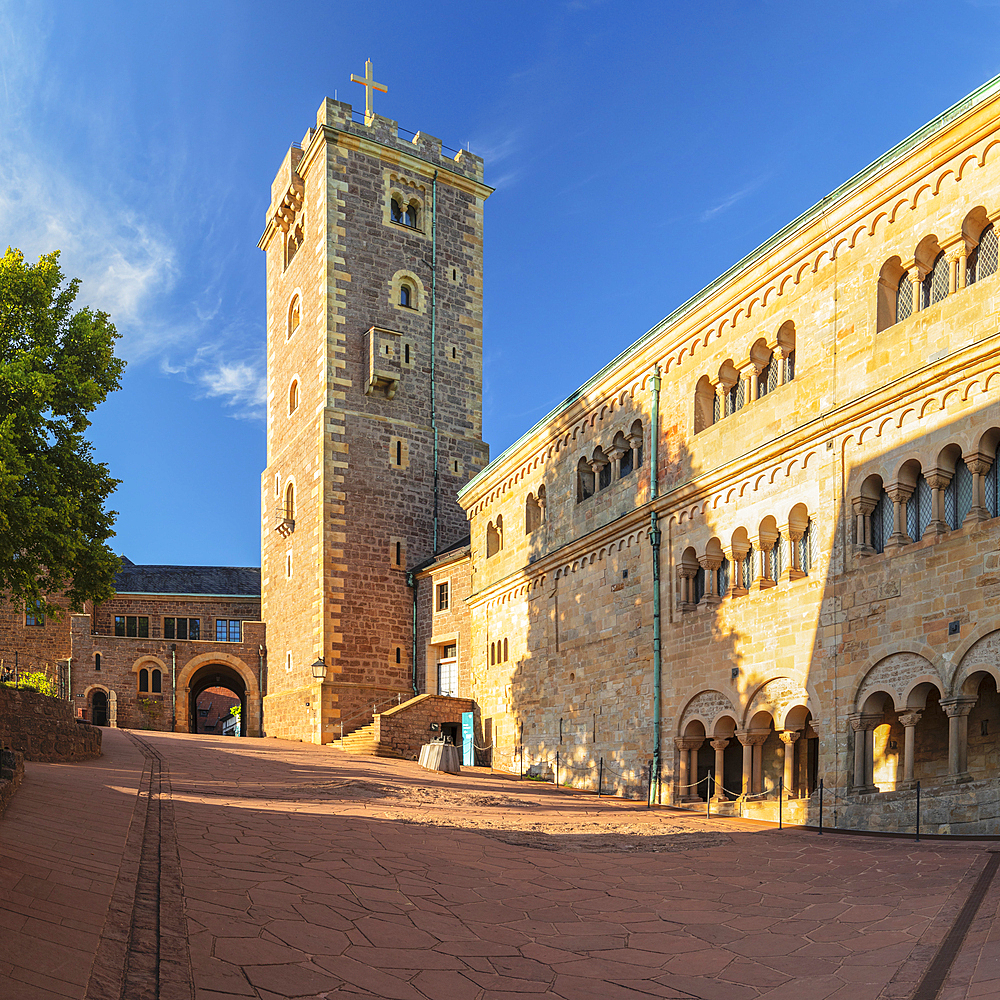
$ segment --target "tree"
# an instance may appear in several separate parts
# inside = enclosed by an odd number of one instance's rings
[[[0,592],[13,601],[58,617],[62,610],[49,599],[64,593],[72,610],[82,610],[84,600],[103,601],[114,594],[113,581],[121,563],[106,543],[112,537],[115,512],[103,508],[119,481],[112,478],[106,465],[93,461],[91,444],[85,438],[90,413],[119,385],[124,363],[114,355],[114,342],[119,336],[106,313],[85,308],[73,311],[80,280],[64,281],[57,252],[42,256],[36,265],[27,264],[21,251],[9,248],[0,261]]]

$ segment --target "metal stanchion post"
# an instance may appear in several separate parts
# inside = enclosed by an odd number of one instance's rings
[[[523,744],[521,744],[519,748],[520,750],[520,776],[523,780],[524,773],[523,762]]]
[[[823,779],[820,779],[819,786],[819,835],[823,835],[823,802],[824,784]]]
[[[916,816],[915,839],[918,843],[920,839],[920,796],[921,790],[920,781],[917,779],[916,786]]]
[[[706,779],[706,817],[710,819],[710,809],[714,778],[714,774],[710,773]]]
[[[602,793],[603,781],[603,755],[600,759],[599,768],[599,778],[598,797],[601,797]]]
[[[783,775],[779,779],[779,830],[781,830],[783,817],[782,809],[783,791]]]
[[[559,751],[557,751],[556,756],[556,764],[554,776],[554,785],[558,788],[559,780],[558,782],[559,770]]]
[[[647,808],[651,808],[652,802],[652,785],[653,767],[654,765],[652,759],[649,764],[648,775],[648,785],[647,804]]]

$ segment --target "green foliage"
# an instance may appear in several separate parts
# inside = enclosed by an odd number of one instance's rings
[[[63,610],[47,601],[45,595],[65,593],[73,610],[80,610],[86,600],[102,601],[113,595],[113,578],[121,563],[106,543],[112,537],[115,512],[103,509],[119,481],[112,479],[106,466],[93,460],[91,446],[85,437],[90,413],[119,385],[124,363],[113,355],[118,335],[107,314],[87,308],[72,311],[80,283],[77,278],[64,283],[57,252],[42,256],[34,266],[25,262],[22,252],[9,248],[0,261],[0,592],[19,603],[58,617]]]
[[[17,689],[30,690],[52,697],[57,697],[57,684],[41,671],[33,671],[20,674],[16,684]]]

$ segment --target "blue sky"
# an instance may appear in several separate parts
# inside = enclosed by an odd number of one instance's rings
[[[565,2],[299,2],[293,4],[178,0],[170,3],[0,1],[0,224],[5,240],[31,256],[59,248],[66,273],[83,278],[80,301],[112,312],[128,367],[122,388],[97,413],[91,433],[97,455],[122,482],[111,504],[119,512],[116,548],[134,561],[246,565],[259,563],[259,477],[264,465],[264,255],[257,249],[272,178],[290,142],[300,140],[327,94],[363,106],[363,88],[348,82],[370,56],[388,95],[376,95],[378,112],[486,157],[486,180],[497,188],[486,208],[484,435],[495,456],[560,400],[680,303],[845,179],[1000,70],[1000,0],[814,4],[717,0],[713,3]]]

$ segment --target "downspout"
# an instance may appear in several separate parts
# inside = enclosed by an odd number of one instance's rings
[[[658,526],[656,509],[650,512],[650,541],[652,550],[653,604],[653,759],[656,786],[656,797],[659,801],[661,763],[661,606],[660,583],[660,553],[661,533]],[[650,501],[656,501],[658,494],[658,456],[660,368],[655,364],[653,378],[650,442]],[[649,791],[650,801],[654,800],[652,782]]]
[[[431,423],[433,438],[433,545],[432,555],[438,552],[439,525],[439,441],[436,417],[436,279],[437,272],[436,265],[437,240],[436,235],[436,218],[437,214],[436,191],[438,173],[435,169],[432,181],[432,270],[431,315],[430,399],[431,411]],[[416,599],[416,586],[414,586],[414,603]],[[414,691],[416,692],[415,673],[414,675]]]
[[[413,595],[412,604],[412,633],[411,676],[412,689],[414,696],[418,696],[417,673],[417,605],[418,581],[413,573],[407,573],[407,585],[412,588]]]
[[[172,731],[176,732],[176,644],[171,644],[172,665],[172,669],[171,673],[172,677],[171,683],[172,705]]]

